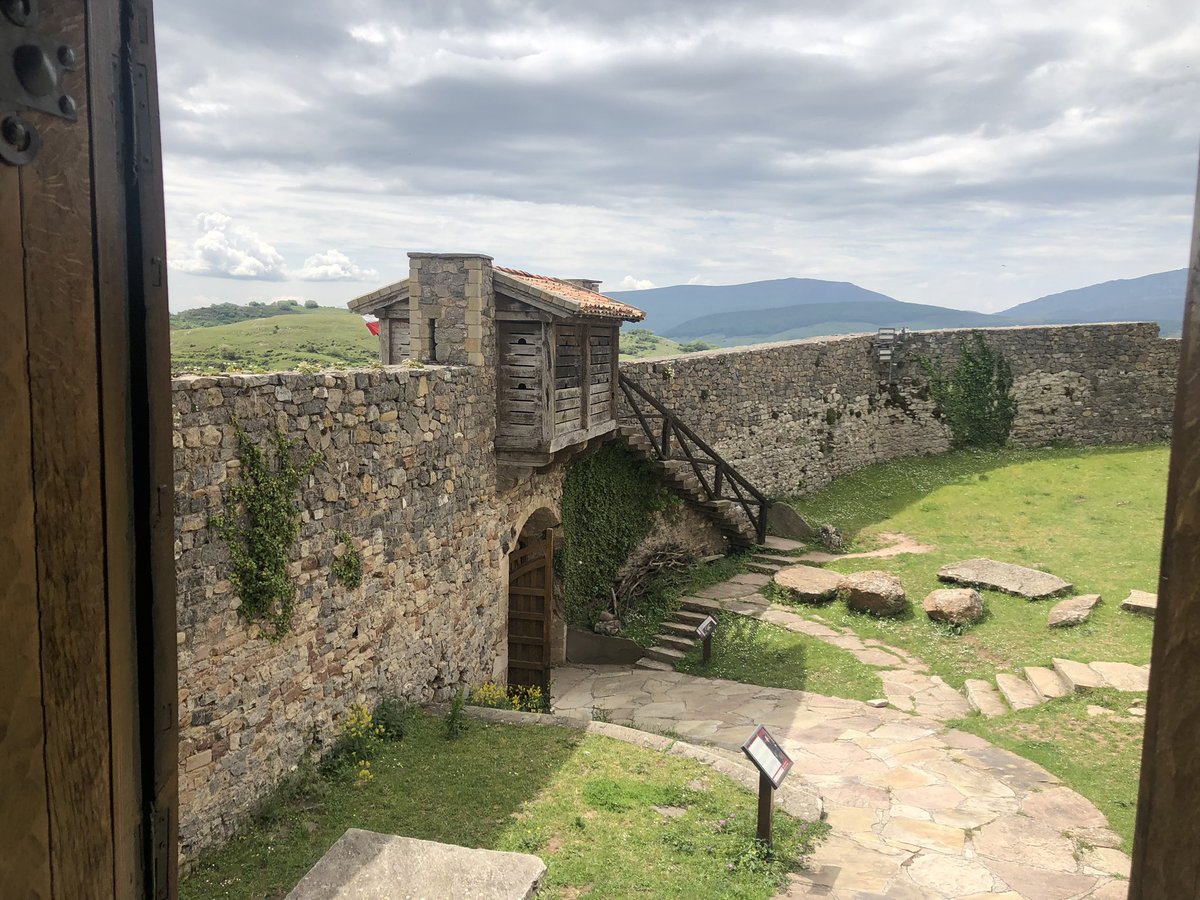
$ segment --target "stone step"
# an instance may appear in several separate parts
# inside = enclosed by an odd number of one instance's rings
[[[1102,676],[1086,664],[1064,659],[1054,658],[1052,661],[1054,669],[1067,685],[1072,692],[1084,692],[1105,686],[1105,682]]]
[[[1006,673],[997,673],[996,678],[997,686],[1001,694],[1013,710],[1019,710],[1031,708],[1042,704],[1044,701],[1040,693],[1034,689],[1030,683],[1018,675]]]
[[[807,545],[802,542],[786,538],[779,537],[772,535],[767,537],[763,545],[767,550],[778,551],[784,553],[807,549]]]
[[[800,564],[800,560],[796,557],[770,553],[760,552],[756,552],[751,555],[751,561],[767,565],[773,565],[779,567],[788,567],[794,565]]]
[[[702,612],[690,611],[685,609],[675,612],[673,617],[676,622],[689,624],[693,629],[706,619],[708,612]]]
[[[637,668],[648,669],[662,671],[673,671],[675,666],[647,656],[644,656],[633,665]]]
[[[965,681],[964,690],[967,701],[970,706],[986,717],[992,717],[1002,715],[1008,712],[1008,708],[1001,696],[990,682],[976,679],[969,679]]]
[[[712,615],[719,613],[722,609],[721,603],[717,600],[695,597],[683,597],[681,601],[682,608],[687,611]]]
[[[694,640],[676,634],[663,633],[655,635],[654,641],[658,645],[673,649],[679,650],[685,653],[692,649],[695,643]]]
[[[1044,699],[1055,699],[1065,696],[1070,692],[1070,688],[1062,678],[1053,669],[1045,667],[1025,667],[1023,671],[1026,678],[1037,693]]]
[[[673,649],[663,646],[652,646],[646,650],[646,655],[652,659],[658,660],[671,666],[683,659],[687,655],[682,651]]]
[[[689,637],[695,636],[697,623],[667,620],[663,622],[660,626],[665,633]]]

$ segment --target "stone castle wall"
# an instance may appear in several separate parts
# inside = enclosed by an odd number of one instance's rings
[[[506,676],[507,557],[525,521],[540,508],[559,521],[564,465],[515,479],[498,472],[493,448],[496,408],[494,376],[473,366],[398,367],[335,373],[181,378],[174,382],[180,739],[181,850],[186,857],[227,837],[244,814],[299,760],[314,738],[328,742],[348,706],[396,692],[416,701],[445,698],[460,687]],[[952,360],[964,332],[935,332],[911,336],[892,386],[882,384],[869,337],[836,338],[714,352],[622,366],[770,494],[816,489],[837,475],[878,461],[946,450],[948,437],[924,392],[917,354]],[[1159,340],[1154,325],[988,330],[988,341],[1006,352],[1013,365],[1021,407],[1013,438],[1025,446],[1059,440],[1095,443],[1151,441],[1167,437],[1179,342]],[[297,452],[323,455],[301,490],[302,526],[292,574],[299,588],[294,627],[274,644],[238,619],[226,544],[209,525],[239,469],[235,421],[260,445],[278,428],[296,443]],[[364,582],[352,591],[329,577],[340,530],[350,534],[363,559]],[[690,523],[666,525],[696,532],[702,524],[689,510]]]
[[[923,355],[951,367],[970,329],[911,333],[899,353],[892,383],[886,383],[885,370],[876,359],[873,335],[847,336],[711,351],[666,359],[622,363],[622,371],[652,392],[768,495],[804,493],[821,488],[837,476],[871,464],[904,457],[942,452],[949,448],[949,430],[936,418],[919,360]],[[1011,438],[1018,446],[1038,446],[1060,441],[1084,444],[1139,443],[1169,438],[1179,355],[1179,340],[1160,340],[1156,324],[1117,324],[980,329],[990,346],[1005,353],[1013,369],[1019,407]]]
[[[181,846],[185,855],[228,836],[237,818],[298,761],[314,736],[328,741],[347,707],[394,691],[416,701],[444,699],[459,687],[505,676],[507,556],[525,519],[540,507],[561,511],[561,466],[499,491],[493,451],[494,392],[480,392],[474,369],[430,367],[312,375],[286,374],[179,379],[174,382],[180,725]],[[207,520],[223,508],[225,484],[239,472],[235,420],[260,445],[279,427],[296,443],[297,456],[317,451],[323,455],[301,492],[302,526],[292,574],[299,588],[293,629],[272,644],[238,619],[226,545]],[[363,582],[350,590],[329,576],[340,530],[350,533],[363,559]]]

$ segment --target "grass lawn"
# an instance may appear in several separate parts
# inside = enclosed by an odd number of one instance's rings
[[[171,330],[172,371],[177,372],[203,372],[232,369],[248,370],[259,368],[274,371],[294,369],[301,364],[310,364],[325,368],[365,367],[379,361],[379,339],[369,333],[360,316],[345,310],[323,307],[318,309],[299,309],[289,314],[206,327],[178,328]]]
[[[987,452],[966,451],[875,466],[839,479],[824,492],[787,501],[812,520],[839,525],[854,550],[876,546],[880,532],[901,532],[937,549],[929,554],[834,562],[828,567],[845,572],[879,568],[900,576],[915,610],[906,618],[883,620],[851,613],[836,602],[818,611],[825,619],[906,649],[927,661],[935,672],[959,688],[967,677],[984,678],[1025,665],[1046,665],[1055,656],[1085,661],[1148,662],[1153,623],[1116,608],[1131,589],[1156,590],[1169,448],[1155,445],[1132,448],[1075,448]],[[939,586],[936,570],[946,562],[982,556],[1050,571],[1074,583],[1076,593],[1101,593],[1105,599],[1088,624],[1072,629],[1048,630],[1045,615],[1055,600],[1034,602],[994,592],[984,592],[988,618],[959,636],[929,622],[919,608],[922,597]]]
[[[1143,727],[1142,720],[1130,720],[1126,713],[1136,695],[1105,690],[1061,699],[1030,709],[995,718],[972,717],[953,724],[1038,763],[1092,801],[1107,817],[1112,827],[1122,838],[1127,852],[1131,849],[1135,820]],[[1085,709],[1090,704],[1109,708],[1118,715],[1089,717]]]
[[[692,897],[771,898],[787,870],[798,867],[825,826],[806,824],[777,812],[775,822],[776,859],[764,862],[754,843],[756,798],[700,764],[596,736],[553,727],[518,727],[471,721],[467,732],[455,742],[444,739],[440,720],[421,715],[413,721],[403,741],[385,744],[373,764],[374,780],[359,787],[347,776],[308,775],[283,788],[246,829],[217,852],[202,857],[181,884],[182,900],[283,897],[346,829],[353,827],[463,845],[538,854],[548,865],[547,883],[539,897]],[[653,809],[654,805],[687,810],[673,819]]]
[[[860,662],[849,652],[809,637],[750,618],[726,613],[719,616],[719,627],[713,639],[712,659],[706,667],[701,661],[701,648],[698,644],[676,667],[679,671],[701,676],[726,679],[771,687],[794,689],[864,701],[883,696],[882,684],[874,669]]]

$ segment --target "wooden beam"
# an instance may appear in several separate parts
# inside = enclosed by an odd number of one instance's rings
[[[1200,897],[1200,858],[1195,849],[1200,828],[1200,578],[1200,307],[1200,196],[1198,192],[1192,239],[1167,492],[1167,501],[1138,806],[1129,897],[1133,900],[1171,900]]]

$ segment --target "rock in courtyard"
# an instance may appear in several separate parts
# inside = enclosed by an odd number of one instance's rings
[[[939,589],[933,591],[924,598],[922,606],[930,620],[946,622],[952,625],[959,626],[978,623],[983,617],[984,613],[983,599],[978,592],[971,588]]]
[[[1071,589],[1073,585],[1055,575],[1016,565],[981,558],[952,563],[942,567],[938,573],[938,578],[944,581],[997,590],[1031,599],[1039,599],[1055,595]]]
[[[790,599],[796,602],[810,604],[828,602],[835,598],[842,576],[836,573],[812,566],[798,565],[779,570],[773,577],[773,582],[787,592]]]
[[[1132,590],[1129,595],[1120,605],[1120,609],[1154,618],[1157,605],[1157,594],[1136,590]]]
[[[1088,594],[1066,599],[1055,605],[1048,614],[1047,625],[1052,628],[1076,626],[1088,620],[1094,609],[1101,601],[1101,594]]]
[[[886,572],[869,570],[843,576],[838,587],[838,596],[845,599],[848,608],[878,616],[892,616],[902,614],[909,606],[901,581],[895,576]]]

